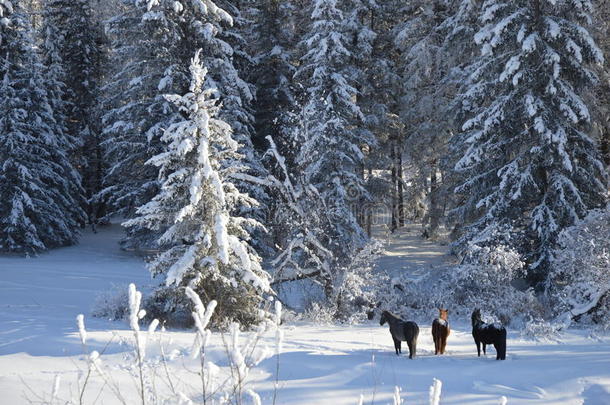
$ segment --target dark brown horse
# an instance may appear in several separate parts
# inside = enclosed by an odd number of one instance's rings
[[[388,311],[383,311],[380,320],[380,325],[383,325],[387,322],[390,328],[390,332],[394,343],[395,349],[397,355],[401,354],[401,341],[406,341],[409,348],[409,358],[412,359],[416,354],[417,339],[419,334],[419,327],[415,322],[409,321],[405,321]]]
[[[435,349],[435,355],[439,354],[444,354],[448,337],[450,333],[450,328],[448,322],[448,309],[439,309],[439,317],[434,320],[432,326],[432,333]]]

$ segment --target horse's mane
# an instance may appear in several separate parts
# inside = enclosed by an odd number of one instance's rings
[[[386,310],[382,311],[382,314],[386,313],[385,314],[392,317],[396,319],[402,319],[397,315],[395,314],[390,311]]]

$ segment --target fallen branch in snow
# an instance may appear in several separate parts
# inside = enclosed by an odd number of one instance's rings
[[[272,281],[271,284],[272,286],[287,282],[298,281],[315,277],[319,276],[322,272],[320,270],[309,273],[303,274],[302,273],[295,276]]]

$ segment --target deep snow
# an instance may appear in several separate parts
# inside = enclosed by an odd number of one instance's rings
[[[306,323],[289,323],[283,326],[285,332],[284,345],[280,360],[280,380],[277,404],[356,404],[361,393],[365,396],[365,404],[391,404],[395,385],[400,387],[405,404],[427,404],[429,387],[435,377],[443,382],[441,404],[499,404],[501,396],[506,396],[509,404],[610,404],[610,336],[592,336],[586,331],[569,331],[550,343],[519,339],[518,331],[510,330],[506,362],[495,361],[495,353],[491,347],[486,357],[476,358],[476,350],[466,320],[455,320],[449,316],[452,329],[446,356],[434,356],[429,324],[422,324],[416,360],[395,356],[389,332],[376,321],[358,326],[329,325],[323,326]],[[77,370],[87,368],[80,355],[82,351],[75,318],[78,313],[84,312],[89,341],[87,350],[105,351],[101,359],[131,404],[138,401],[128,367],[131,335],[125,323],[95,319],[90,316],[90,309],[97,293],[134,282],[141,288],[152,284],[142,260],[120,251],[116,243],[120,237],[120,228],[101,228],[98,234],[85,233],[79,246],[61,249],[33,258],[0,257],[0,404],[15,405],[36,401],[34,393],[49,396],[55,374],[61,375],[60,397],[67,398],[76,391]],[[412,227],[393,241],[377,266],[392,271],[418,271],[444,260],[444,248],[420,241]],[[192,331],[171,331],[160,335],[167,352],[176,349],[177,357],[169,363],[172,376],[186,393],[193,391],[197,380],[195,363],[186,356],[195,336]],[[275,376],[276,357],[268,357],[251,373],[249,387],[261,394],[264,404],[271,401]],[[223,365],[224,352],[221,336],[215,333],[210,357]],[[85,395],[85,403],[93,404],[101,387],[100,379],[95,379]],[[106,388],[97,403],[113,404],[117,402]],[[148,346],[151,359],[159,353],[157,339]],[[272,352],[274,337],[271,332],[262,341]],[[159,376],[159,391],[167,390]]]

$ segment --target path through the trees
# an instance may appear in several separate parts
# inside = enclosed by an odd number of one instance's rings
[[[402,228],[393,233],[388,233],[385,227],[380,227],[375,230],[374,237],[383,242],[384,246],[384,253],[376,262],[376,270],[386,272],[391,276],[406,275],[415,279],[427,271],[433,271],[443,266],[451,263],[455,258],[449,254],[449,247],[444,243],[440,243],[434,240],[426,239],[422,236],[422,228],[421,224],[415,223],[408,223]]]

